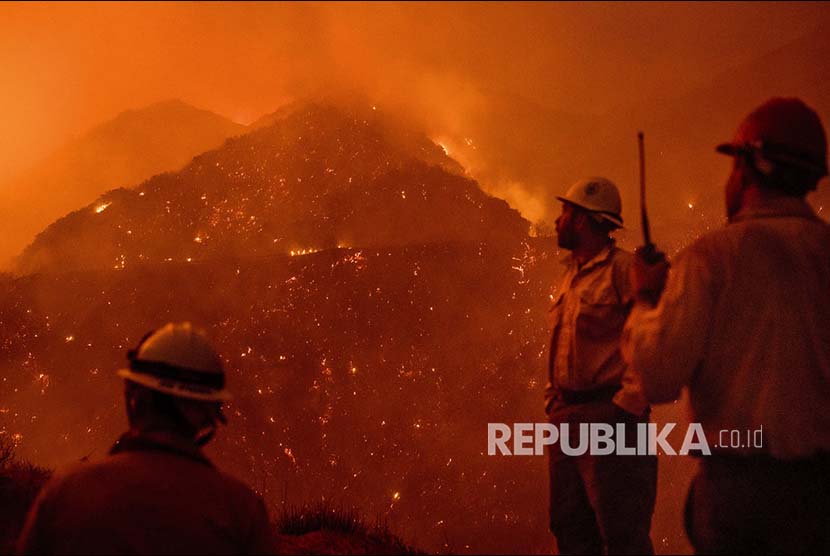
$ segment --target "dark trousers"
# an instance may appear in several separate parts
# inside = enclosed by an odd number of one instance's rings
[[[786,462],[763,456],[744,457],[734,456],[702,456],[700,469],[691,486],[686,505],[686,529],[695,551],[700,554],[830,554],[830,454],[796,462]]]
[[[649,534],[656,496],[657,470],[657,456],[582,455],[570,456],[563,454],[557,442],[550,449],[550,528],[556,539],[560,554],[653,554],[653,548]],[[561,405],[551,410],[550,419],[552,424],[570,423],[572,441],[570,446],[577,446],[578,423],[626,423],[626,444],[631,446],[636,435],[636,422],[648,422],[648,415],[639,418],[622,410],[608,400],[588,403]]]

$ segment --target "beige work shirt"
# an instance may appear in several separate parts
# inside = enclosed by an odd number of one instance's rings
[[[683,386],[689,386],[692,422],[701,422],[713,450],[720,443],[722,430],[763,430],[763,449],[730,449],[730,453],[764,452],[783,459],[805,457],[820,451],[830,451],[830,226],[818,218],[805,201],[789,198],[767,206],[739,212],[726,227],[706,235],[682,252],[672,264],[662,299],[655,308],[637,303],[626,325],[623,340],[624,357],[642,374],[644,393],[651,402],[666,402],[677,398]]]
[[[546,410],[550,410],[558,389],[583,391],[618,385],[623,386],[612,401],[633,414],[642,415],[648,405],[642,393],[637,374],[623,360],[620,350],[620,335],[633,302],[633,293],[629,275],[632,255],[611,243],[580,268],[571,255],[563,259],[568,267],[561,284],[556,290],[551,310],[552,334],[549,369],[549,381],[545,392]]]

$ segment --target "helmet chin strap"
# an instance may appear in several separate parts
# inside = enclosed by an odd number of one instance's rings
[[[209,443],[214,437],[217,431],[218,423],[224,420],[220,410],[215,415],[211,415],[207,422],[202,421],[197,423],[190,419],[187,413],[178,403],[174,402],[171,409],[174,414],[172,417],[192,432],[191,438],[197,446],[202,447]]]
[[[217,425],[214,421],[210,425],[206,426],[199,430],[194,437],[194,441],[198,447],[202,447],[209,443],[213,438],[217,430]]]
[[[197,446],[202,447],[209,443],[214,437],[218,429],[219,423],[226,424],[227,421],[221,409],[221,406],[216,406],[215,411],[210,417],[209,421],[198,429],[191,421],[191,426],[196,429],[193,439]],[[182,418],[186,421],[190,422],[185,413],[179,408],[177,408]]]
[[[764,155],[756,150],[752,153],[751,162],[754,169],[761,175],[765,177],[771,176],[775,169],[774,165]]]

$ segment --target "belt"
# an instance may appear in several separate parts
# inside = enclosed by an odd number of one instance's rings
[[[613,385],[611,386],[588,390],[572,390],[560,389],[558,392],[560,399],[566,404],[582,404],[603,401],[611,401],[616,393],[621,389],[621,385]]]

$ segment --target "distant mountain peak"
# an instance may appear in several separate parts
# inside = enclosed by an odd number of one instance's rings
[[[124,268],[129,264],[195,261],[234,256],[258,256],[349,246],[389,246],[449,241],[486,241],[527,236],[528,223],[504,201],[486,195],[475,182],[463,176],[463,169],[424,134],[397,124],[392,116],[359,106],[345,107],[315,101],[297,107],[281,119],[248,134],[229,139],[222,147],[198,155],[182,171],[156,176],[132,190],[122,189],[111,192],[94,204],[69,215],[45,230],[21,256],[18,269],[24,273],[55,269]]]
[[[195,155],[218,146],[227,138],[244,132],[247,128],[212,112],[196,108],[177,98],[156,103],[142,108],[125,111],[60,148],[16,180],[2,185],[8,199],[14,199],[14,209],[2,224],[6,227],[0,235],[0,261],[4,262],[20,251],[44,226],[77,207],[86,205],[104,192],[117,187],[133,186],[156,174],[181,168]]]

